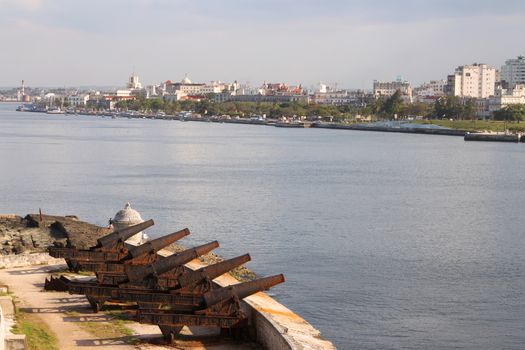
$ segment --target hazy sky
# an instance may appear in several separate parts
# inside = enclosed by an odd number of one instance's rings
[[[186,72],[193,81],[215,80],[248,82],[258,84],[265,81],[310,85],[320,82],[337,83],[339,87],[371,88],[373,79],[392,80],[399,75],[414,83],[446,77],[458,65],[481,62],[500,67],[506,59],[525,53],[525,0],[490,1],[486,0],[321,0],[88,0],[0,0],[0,86],[17,86],[22,78],[31,86],[123,85],[134,68],[143,83],[150,84],[169,79],[181,80]]]

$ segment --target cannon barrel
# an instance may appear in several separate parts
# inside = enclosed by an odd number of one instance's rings
[[[154,221],[151,219],[144,222],[131,226],[125,228],[111,233],[98,239],[96,248],[105,248],[110,247],[114,245],[119,242],[123,242],[125,241],[134,235],[154,225]]]
[[[240,300],[246,297],[256,293],[270,288],[285,281],[284,275],[281,274],[277,275],[271,276],[229,286],[208,292],[203,295],[203,304],[206,309],[228,299],[235,296]]]
[[[211,265],[201,268],[197,270],[188,272],[179,277],[178,283],[181,288],[193,285],[198,283],[208,278],[212,280],[233,269],[251,260],[249,253],[244,255],[227,260]]]
[[[130,247],[128,249],[128,255],[131,259],[139,257],[144,255],[149,254],[155,253],[169,245],[181,239],[190,234],[189,229],[185,228],[185,229],[172,233],[150,241],[148,241],[138,246]]]
[[[129,281],[133,283],[140,283],[146,278],[153,275],[159,276],[194,259],[211,251],[219,246],[217,240],[209,243],[189,249],[183,251],[169,256],[163,259],[155,261],[152,265],[142,266],[130,266],[125,270]]]

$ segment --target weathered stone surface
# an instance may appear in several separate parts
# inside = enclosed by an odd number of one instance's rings
[[[49,245],[74,246],[84,250],[96,244],[96,240],[100,237],[109,233],[109,229],[101,227],[81,221],[75,216],[57,216],[33,214],[29,214],[24,218],[14,215],[0,215],[0,255],[4,255],[33,253],[46,252]]]

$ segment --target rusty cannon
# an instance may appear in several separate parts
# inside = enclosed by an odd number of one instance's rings
[[[45,289],[66,290],[71,294],[85,295],[95,313],[107,302],[116,303],[136,309],[138,322],[158,325],[166,339],[173,340],[183,326],[197,326],[216,327],[226,333],[235,334],[249,324],[240,304],[242,299],[260,291],[266,290],[285,281],[283,275],[277,275],[240,283],[221,288],[214,280],[251,260],[250,254],[246,254],[193,270],[187,264],[219,247],[219,243],[214,241],[175,253],[167,256],[158,254],[160,250],[190,234],[187,228],[136,246],[125,243],[128,238],[153,225],[153,219],[112,233],[98,239],[96,245],[86,250],[80,250],[73,247],[51,247],[49,251],[51,256],[64,258],[77,270],[82,269],[95,272],[96,279],[76,279],[70,280],[65,277],[46,279]]]
[[[70,269],[76,272],[81,271],[83,263],[87,264],[95,262],[117,262],[127,257],[129,253],[128,250],[129,245],[124,242],[134,235],[154,225],[154,220],[149,220],[111,233],[98,239],[96,245],[86,250],[77,249],[76,247],[58,247],[52,246],[48,248],[49,253],[52,257],[59,258],[64,258]]]
[[[242,265],[250,260],[250,256],[246,254],[241,256],[227,260],[196,270],[186,269],[178,278],[174,279],[170,286],[166,288],[166,283],[159,282],[159,277],[155,275],[144,276],[144,281],[138,286],[115,285],[101,284],[94,281],[69,281],[67,290],[72,294],[79,294],[86,295],[94,311],[98,312],[105,301],[120,302],[130,302],[147,304],[151,307],[160,307],[171,303],[171,299],[166,299],[161,292],[166,292],[176,296],[178,303],[186,311],[185,305],[191,305],[190,310],[194,307],[198,306],[200,302],[199,296],[213,289],[212,280]],[[145,285],[154,288],[147,288],[143,286]],[[198,301],[196,305],[194,300]]]
[[[217,240],[209,243],[189,249],[183,251],[158,260],[154,263],[149,265],[131,265],[126,268],[127,281],[123,283],[134,285],[142,285],[148,288],[155,288],[158,284],[151,285],[150,282],[157,280],[162,275],[169,272],[174,277],[181,275],[184,272],[183,265],[198,257],[208,253],[219,246]]]
[[[69,287],[69,292],[73,294],[85,294],[94,311],[98,311],[106,301],[119,302],[135,302],[140,301],[134,296],[145,291],[160,291],[168,289],[169,287],[178,285],[178,277],[184,274],[186,269],[183,265],[198,257],[208,253],[219,246],[217,240],[209,243],[186,250],[158,260],[155,263],[147,265],[125,265],[125,274],[117,273],[109,273],[105,272],[101,274],[97,273],[97,281],[81,282],[70,282]]]
[[[240,303],[241,300],[255,293],[266,290],[285,281],[284,275],[280,274],[216,289],[203,294],[194,309],[190,311],[185,311],[178,307],[176,296],[166,295],[165,300],[167,307],[152,309],[140,304],[137,314],[139,322],[158,325],[165,338],[172,342],[183,326],[219,327],[223,332],[242,328],[247,326],[247,317],[242,310]]]
[[[183,265],[190,261],[207,253],[219,246],[218,242],[214,241],[200,246],[185,250],[175,254],[165,257],[158,255],[156,260],[146,264],[110,264],[111,269],[99,270],[96,273],[97,279],[100,284],[107,285],[118,285],[127,284],[128,286],[139,287],[143,286],[155,289],[164,289],[177,285],[177,278],[186,271]]]
[[[189,235],[190,231],[186,228],[185,229],[165,235],[156,239],[144,243],[138,246],[126,245],[127,254],[118,261],[100,261],[96,260],[86,261],[77,261],[82,270],[95,272],[96,274],[111,273],[125,273],[125,265],[144,265],[151,264],[162,258],[157,252],[175,242]]]

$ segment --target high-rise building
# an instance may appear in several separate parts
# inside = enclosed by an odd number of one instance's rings
[[[486,98],[494,95],[496,79],[496,68],[483,64],[473,63],[475,64],[460,66],[456,69],[454,74],[447,77],[447,85],[445,89],[446,93],[453,96],[477,98]]]
[[[510,59],[506,60],[505,64],[501,68],[501,80],[505,83],[508,88],[512,89],[515,85],[520,84],[525,84],[525,56],[519,56],[515,59]]]

